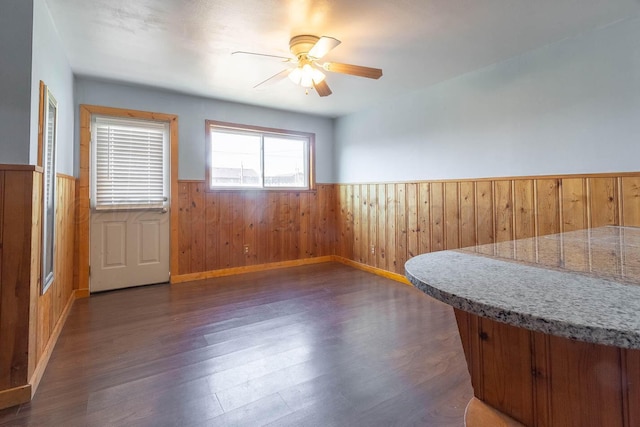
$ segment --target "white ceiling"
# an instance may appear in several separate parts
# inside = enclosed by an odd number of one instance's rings
[[[66,50],[73,71],[80,75],[160,87],[191,94],[334,117],[360,110],[410,91],[437,83],[562,39],[637,15],[640,0],[302,0],[46,0]],[[288,56],[288,39],[299,34],[325,35],[337,38],[343,42],[326,56],[326,60],[382,68],[385,74],[379,81],[328,73],[327,81],[334,94],[321,99],[312,91],[306,96],[303,89],[286,80],[263,89],[252,89],[254,85],[284,68],[278,60],[246,56],[232,56],[231,52],[240,50]]]

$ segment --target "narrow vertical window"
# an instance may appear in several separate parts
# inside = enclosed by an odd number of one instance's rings
[[[55,226],[56,177],[56,151],[57,129],[57,111],[58,107],[57,102],[49,90],[45,86],[44,103],[44,113],[42,154],[43,168],[43,200],[42,243],[42,294],[53,283],[54,277]]]

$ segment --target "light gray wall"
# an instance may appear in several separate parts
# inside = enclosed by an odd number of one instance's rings
[[[37,160],[38,114],[39,102],[39,81],[42,80],[48,87],[58,104],[57,164],[57,172],[73,176],[74,170],[74,96],[73,92],[74,84],[74,78],[65,53],[48,8],[44,0],[34,0],[33,21],[33,48],[31,82],[30,115],[31,113],[29,164],[35,164]]]
[[[320,183],[334,182],[333,147],[333,120],[328,118],[295,113],[175,93],[147,87],[134,86],[77,77],[75,90],[77,106],[81,104],[88,104],[179,115],[179,179],[203,180],[205,173],[205,119],[215,120],[243,124],[315,133],[316,137],[316,180]],[[76,141],[76,149],[80,145]]]
[[[374,182],[576,173],[640,171],[640,19],[634,18],[541,48],[495,65],[413,93],[383,105],[337,119],[335,133],[337,182]]]
[[[29,131],[31,100],[30,96],[31,80],[32,43],[33,7],[32,1],[18,0],[2,0],[0,4],[0,163],[9,164],[29,164]]]

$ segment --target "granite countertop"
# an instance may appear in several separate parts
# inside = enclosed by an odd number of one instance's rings
[[[413,285],[427,294],[458,309],[523,328],[582,341],[640,350],[640,228],[611,226],[592,229],[427,254],[416,256],[405,264],[406,276]]]

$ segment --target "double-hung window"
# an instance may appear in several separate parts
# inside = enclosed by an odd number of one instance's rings
[[[208,190],[241,189],[276,189],[308,190],[313,188],[313,158],[314,134],[308,133],[280,130],[211,121],[206,121],[206,136],[206,177]]]

